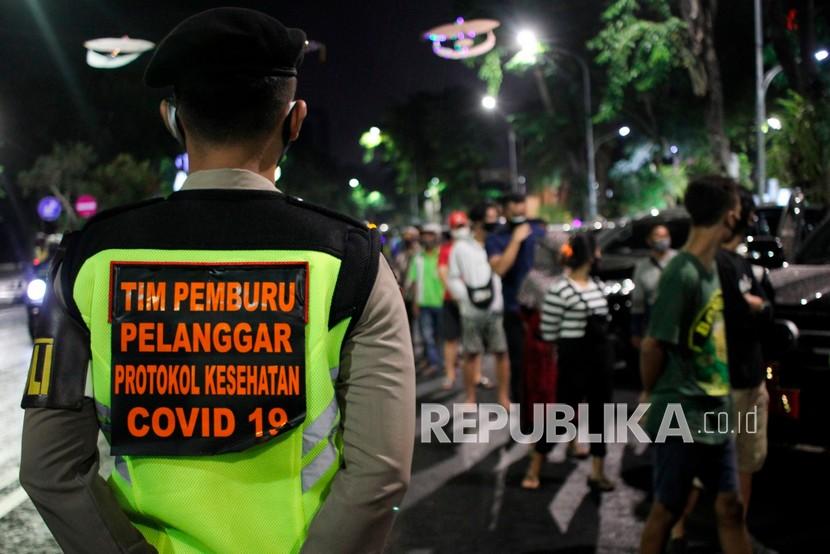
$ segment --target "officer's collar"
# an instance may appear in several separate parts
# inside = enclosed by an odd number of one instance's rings
[[[191,190],[214,190],[218,189],[235,190],[255,190],[278,191],[274,183],[261,175],[248,170],[227,168],[229,169],[221,169],[197,171],[189,175],[184,182],[180,190],[184,191]]]

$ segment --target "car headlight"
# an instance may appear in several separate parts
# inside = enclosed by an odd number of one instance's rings
[[[41,303],[45,297],[47,286],[46,282],[41,279],[35,279],[29,282],[26,293],[29,300],[35,303]]]

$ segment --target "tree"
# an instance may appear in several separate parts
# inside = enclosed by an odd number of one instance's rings
[[[770,174],[776,176],[786,184],[804,188],[812,200],[830,202],[830,107],[825,103],[815,104],[792,90],[787,96],[777,102],[780,109],[778,116],[782,123],[781,129],[769,135],[769,164]]]
[[[494,137],[499,135],[498,122],[481,111],[479,97],[472,89],[453,88],[437,93],[419,93],[391,108],[383,119],[377,140],[363,144],[367,149],[366,163],[377,160],[395,170],[396,194],[420,197],[433,177],[448,184],[444,194],[443,205],[468,205],[476,200],[479,171],[489,166]]]
[[[96,166],[98,156],[91,146],[81,143],[55,144],[50,154],[38,156],[32,168],[18,174],[18,184],[24,196],[52,195],[58,199],[63,209],[63,215],[60,226],[64,229],[73,229],[79,227],[80,219],[74,208],[74,202],[81,194],[92,194],[98,200],[99,210],[136,201],[147,198],[159,192],[161,179],[158,172],[154,170],[149,161],[138,161],[128,154],[120,154],[107,164]]]
[[[688,76],[691,89],[695,96],[705,99],[705,121],[711,154],[718,170],[725,172],[731,157],[729,140],[725,128],[723,87],[714,37],[714,22],[717,12],[717,0],[680,0],[679,15],[674,14],[669,0],[614,0],[602,15],[605,26],[590,43],[590,47],[597,52],[596,61],[607,68],[607,85],[597,118],[598,121],[606,121],[623,111],[627,94],[633,93],[645,112],[645,129],[658,139],[659,119],[654,112],[655,98],[661,87],[669,85],[669,79],[675,69],[684,69]]]
[[[18,177],[18,182],[24,196],[41,195],[52,195],[60,201],[65,217],[64,227],[75,228],[79,221],[72,200],[79,195],[88,191],[91,187],[90,171],[98,156],[90,145],[79,143],[69,144],[55,144],[50,154],[39,156],[31,169],[21,172]]]

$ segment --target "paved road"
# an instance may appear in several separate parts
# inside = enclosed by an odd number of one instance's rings
[[[523,491],[519,485],[526,466],[527,447],[513,444],[505,434],[494,433],[489,444],[416,444],[412,483],[390,538],[389,553],[494,552],[539,552],[624,554],[635,552],[648,502],[650,471],[648,452],[642,446],[612,445],[606,462],[609,472],[619,485],[615,492],[598,497],[590,493],[585,483],[589,462],[566,458],[564,448],[555,448],[542,474],[542,488],[537,491]],[[802,553],[824,551],[821,531],[826,527],[824,503],[830,496],[830,481],[825,476],[830,458],[822,453],[772,449],[765,471],[758,475],[749,526],[754,536],[780,552]],[[0,310],[0,528],[0,553],[41,553],[60,552],[17,481],[22,413],[18,405],[27,370],[31,346],[25,326],[25,310],[18,307]],[[711,509],[701,506],[690,520],[691,552],[717,552]],[[440,377],[419,378],[418,401],[450,405],[461,400],[458,392],[440,391]],[[617,390],[617,401],[634,401],[634,391]],[[492,392],[484,391],[480,400],[492,400]]]

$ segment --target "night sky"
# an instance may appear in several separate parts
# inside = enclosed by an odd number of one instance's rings
[[[327,60],[322,64],[315,53],[308,56],[301,68],[298,96],[307,100],[310,107],[309,127],[314,129],[316,144],[329,151],[340,164],[360,164],[361,152],[357,142],[361,132],[378,123],[387,107],[419,91],[437,91],[454,86],[485,87],[464,63],[435,57],[421,33],[436,25],[452,21],[460,15],[472,18],[481,14],[456,14],[454,6],[471,5],[477,10],[479,3],[430,0],[367,0],[343,2],[228,1],[90,0],[0,0],[0,162],[13,172],[29,167],[36,156],[48,152],[54,142],[82,140],[93,144],[105,159],[125,150],[146,158],[175,154],[176,146],[150,118],[156,118],[158,101],[164,94],[144,88],[141,77],[151,53],[118,70],[97,70],[86,66],[83,42],[92,38],[126,35],[158,42],[172,27],[187,16],[212,7],[235,5],[259,9],[277,17],[286,25],[303,28],[311,38],[327,45]],[[514,21],[514,2],[496,3],[498,13],[483,13],[502,20],[506,30],[531,22],[543,36],[556,32],[558,40],[580,50],[598,23],[597,0],[551,0],[544,22],[534,13],[525,21]],[[508,77],[503,88],[515,102],[534,94],[530,79]]]
[[[229,3],[208,1],[90,0],[55,1],[47,0],[2,0],[0,27],[0,155],[8,168],[26,168],[35,156],[46,152],[56,140],[86,140],[113,152],[127,150],[147,155],[172,152],[176,146],[164,136],[160,123],[149,135],[145,118],[156,118],[156,104],[162,93],[144,88],[140,77],[150,57],[149,52],[125,68],[110,71],[92,69],[85,64],[84,41],[93,38],[124,35],[158,42],[175,24],[194,12]],[[433,91],[464,84],[483,88],[472,70],[462,64],[437,58],[421,38],[422,31],[456,18],[450,3],[433,0],[406,1],[366,0],[357,2],[236,2],[232,4],[264,10],[290,26],[303,28],[311,38],[327,45],[327,60],[322,64],[315,53],[308,56],[301,68],[298,96],[307,100],[313,116],[327,122],[327,143],[338,162],[359,164],[361,152],[357,142],[360,132],[378,123],[386,107],[420,90]],[[38,26],[38,5],[43,15]]]

